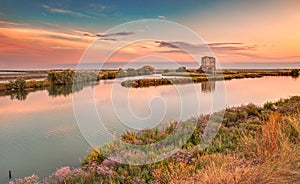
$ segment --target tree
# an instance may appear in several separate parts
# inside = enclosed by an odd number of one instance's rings
[[[53,71],[48,73],[48,80],[52,83],[56,85],[72,85],[74,80],[75,72],[70,70],[66,70],[62,71]]]
[[[10,90],[15,90],[20,91],[25,89],[26,85],[26,81],[23,79],[16,79],[18,80],[12,81],[9,82],[8,87]]]

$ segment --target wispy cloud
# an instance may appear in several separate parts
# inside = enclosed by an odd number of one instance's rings
[[[257,47],[256,45],[248,45],[244,43],[234,42],[224,42],[210,43],[206,45],[204,44],[192,44],[192,43],[177,41],[179,42],[172,42],[156,41],[158,47],[163,48],[170,48],[170,50],[166,50],[160,51],[157,52],[166,53],[183,53],[182,49],[188,51],[192,53],[198,53],[210,51],[208,50],[211,49],[215,52],[220,53],[227,53],[240,52],[255,51]]]
[[[162,47],[173,48],[179,49],[179,47],[169,42],[159,41],[154,42],[157,43],[158,43],[158,47]]]
[[[118,39],[112,38],[102,38],[102,40],[113,41],[118,41]]]
[[[13,22],[3,21],[0,20],[0,25],[6,25],[17,26],[21,26],[25,24]]]
[[[106,37],[121,36],[125,36],[132,35],[135,33],[133,32],[129,32],[123,31],[121,32],[112,33],[106,34],[96,34],[96,36],[101,37]]]
[[[237,42],[218,42],[216,43],[209,43],[208,45],[213,47],[217,46],[232,45],[241,45],[245,43]]]
[[[78,12],[73,11],[69,10],[62,9],[51,7],[47,5],[44,4],[41,6],[51,12],[56,13],[67,14],[80,17],[93,18],[94,18],[94,17]]]
[[[135,33],[133,32],[125,32],[125,31],[113,33],[106,34],[102,33],[93,33],[85,31],[79,30],[73,30],[73,32],[80,34],[87,37],[94,38],[101,38],[102,40],[113,41],[118,41],[118,39],[114,37],[122,37],[132,35]]]

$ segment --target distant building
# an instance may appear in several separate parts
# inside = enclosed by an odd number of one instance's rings
[[[202,57],[201,66],[199,70],[200,71],[204,71],[202,72],[214,74],[216,73],[216,59],[214,57],[204,56],[206,57]]]

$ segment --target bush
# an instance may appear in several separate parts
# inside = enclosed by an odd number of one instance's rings
[[[105,71],[103,75],[102,74],[101,79],[105,80],[110,79],[115,79],[117,77],[118,73],[113,71]]]
[[[48,79],[52,84],[59,85],[72,85],[73,83],[74,78],[75,74],[75,72],[70,70],[67,70],[63,71],[53,71],[48,73]]]
[[[23,79],[16,79],[18,80],[12,81],[9,82],[8,87],[10,90],[15,90],[20,91],[25,89],[26,85],[26,81]]]
[[[71,85],[75,82],[82,82],[97,81],[99,80],[99,76],[97,72],[75,72],[71,70],[65,70],[63,71],[52,71],[48,73],[48,79],[52,84],[57,85]]]

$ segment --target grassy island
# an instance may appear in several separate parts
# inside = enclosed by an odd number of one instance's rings
[[[203,115],[186,121],[195,123],[196,127],[193,134],[177,153],[170,157],[157,163],[140,166],[135,166],[120,164],[107,159],[105,155],[105,147],[94,150],[90,150],[81,167],[73,169],[69,167],[64,167],[59,169],[50,176],[44,179],[39,178],[35,175],[21,179],[15,180],[15,183],[24,183],[28,182],[45,183],[162,183],[192,183],[194,182],[218,184],[229,183],[297,183],[300,178],[300,103],[300,97],[296,96],[288,99],[283,99],[276,102],[267,102],[262,106],[258,106],[251,104],[228,108],[226,109],[224,118],[217,135],[209,146],[202,150],[197,146],[201,140],[203,131],[208,122],[209,115]],[[147,145],[161,140],[168,136],[176,127],[186,123],[184,122],[173,122],[163,129],[154,129],[144,130],[137,133],[133,132],[127,132],[123,134],[122,140],[132,144],[142,144]],[[113,144],[109,144],[112,152],[114,149]]]
[[[11,99],[24,100],[26,99],[27,95],[31,92],[42,90],[47,90],[50,96],[67,95],[73,92],[80,91],[84,87],[89,85],[93,85],[100,80],[100,76],[98,72],[87,72],[85,71],[77,72],[70,70],[64,70],[60,71],[49,71],[47,75],[48,75],[46,79],[37,81],[38,80],[30,80],[28,81],[21,77],[11,81],[4,83],[0,83],[0,96],[10,95]]]
[[[165,85],[182,84],[195,83],[199,83],[208,81],[229,80],[235,79],[254,78],[260,78],[264,76],[287,76],[298,77],[300,71],[296,70],[233,70],[229,71],[224,69],[224,71],[220,71],[216,74],[207,74],[191,72],[172,72],[162,73],[163,76],[173,76],[173,78],[151,78],[131,80],[122,81],[121,85],[124,87],[130,87],[135,88],[155,86]]]

